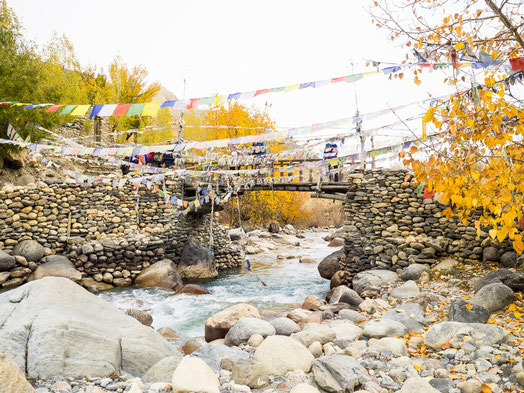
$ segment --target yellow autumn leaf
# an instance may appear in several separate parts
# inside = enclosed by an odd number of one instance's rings
[[[491,393],[492,391],[492,390],[488,385],[484,384],[482,384],[481,393]]]
[[[413,367],[418,371],[416,372],[420,372],[421,370],[421,366],[418,364],[413,364]]]
[[[466,45],[462,42],[460,42],[456,44],[455,47],[456,50],[462,50],[465,46]]]
[[[467,310],[472,310],[473,308],[474,307],[470,304],[465,304],[465,308],[469,309]]]
[[[507,310],[508,312],[512,312],[516,311],[517,307],[516,309],[516,304],[515,303],[511,304],[510,306],[508,306]]]
[[[516,312],[516,311],[512,314],[514,314],[515,318],[520,318],[524,316],[524,313]]]
[[[489,236],[493,239],[495,239],[497,235],[497,231],[498,232],[496,228],[494,228],[489,231]]]

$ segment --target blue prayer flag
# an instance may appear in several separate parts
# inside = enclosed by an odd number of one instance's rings
[[[90,115],[90,119],[91,119],[99,114],[101,110],[104,105],[100,104],[94,106]]]

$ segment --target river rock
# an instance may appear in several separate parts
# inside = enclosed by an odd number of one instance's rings
[[[312,370],[315,381],[319,387],[328,392],[339,393],[354,391],[356,387],[365,381],[367,374],[366,370],[359,364],[358,360],[353,357],[345,355],[334,355],[330,356],[324,356],[319,358],[314,362]]]
[[[486,323],[490,316],[490,312],[483,307],[475,304],[471,304],[462,299],[456,299],[451,303],[448,316],[448,320],[452,321],[470,323]]]
[[[128,309],[126,310],[125,311],[126,315],[128,315],[134,318],[139,321],[139,322],[145,326],[151,326],[153,321],[153,320],[152,316],[148,313],[147,312],[136,309]]]
[[[346,309],[339,311],[338,316],[339,319],[344,319],[352,321],[353,323],[357,323],[362,322],[368,320],[368,318],[357,311]]]
[[[483,249],[483,262],[497,262],[500,260],[500,256],[499,249],[493,246],[488,246]]]
[[[75,282],[82,280],[82,274],[76,269],[71,261],[66,257],[58,255],[50,255],[41,259],[41,263],[35,271],[29,276],[27,281],[31,281],[41,279],[44,277],[62,277],[67,278]]]
[[[358,273],[353,279],[353,288],[360,296],[367,288],[380,288],[388,284],[398,281],[398,275],[394,272],[387,270],[368,270]]]
[[[278,223],[274,222],[273,222],[269,225],[268,230],[268,232],[271,233],[279,233],[280,231],[280,227]]]
[[[114,288],[115,287],[111,284],[103,282],[99,282],[95,280],[91,277],[84,277],[86,278],[82,278],[81,282],[82,286],[86,288],[89,291],[96,294],[97,293],[110,289]]]
[[[265,365],[261,362],[248,358],[240,360],[234,364],[231,375],[231,378],[235,383],[248,386],[253,389],[259,389],[268,385],[269,379],[268,371]]]
[[[127,372],[140,377],[154,364],[162,358],[176,354],[175,350],[156,332],[111,305],[68,279],[56,277],[46,277],[39,280],[33,281],[10,291],[0,294],[0,351],[5,351],[21,369],[26,370],[28,376],[34,378],[51,378],[55,376],[80,378],[86,375],[97,376],[106,376],[112,373]]]
[[[400,393],[440,393],[440,391],[432,387],[430,383],[426,380],[422,378],[418,377],[407,378],[399,392]]]
[[[181,277],[188,280],[197,279],[206,279],[215,278],[218,274],[215,264],[215,260],[212,252],[193,239],[188,239],[181,254],[179,263],[178,264],[178,271]]]
[[[358,337],[362,334],[363,330],[359,327],[349,322],[341,322],[343,323],[338,323],[332,327],[332,328],[336,335],[336,340],[349,340],[353,341],[357,337]]]
[[[29,382],[25,378],[24,374],[13,360],[8,357],[4,352],[0,352],[0,393],[34,393],[35,391]]]
[[[517,261],[518,255],[515,251],[508,251],[504,253],[503,253],[500,258],[500,264],[505,267],[513,267],[515,266]]]
[[[15,258],[12,256],[6,253],[2,250],[0,250],[0,272],[9,271],[13,268],[15,267]]]
[[[242,359],[245,359],[249,357],[248,353],[236,348],[229,347],[223,344],[208,344],[201,347],[191,354],[191,356],[200,358],[202,360],[216,372],[218,373],[220,370],[220,364],[223,359],[228,359],[234,363]]]
[[[276,331],[275,335],[289,336],[294,333],[300,332],[300,328],[297,323],[288,318],[284,317],[278,317],[269,321]]]
[[[199,285],[195,284],[187,284],[177,290],[176,291],[174,295],[186,294],[189,295],[203,295],[210,294],[210,292],[205,288]]]
[[[225,344],[229,346],[238,346],[247,342],[252,335],[259,334],[263,337],[271,336],[275,334],[275,328],[268,322],[264,320],[255,318],[240,318],[229,330],[225,337]]]
[[[228,232],[231,241],[238,241],[245,237],[246,235],[245,231],[240,227],[241,228],[231,229]]]
[[[506,306],[518,300],[512,289],[501,283],[493,283],[485,286],[476,293],[471,300],[471,303],[476,304],[483,307],[492,313],[501,310]]]
[[[308,296],[307,296],[303,303],[301,307],[302,308],[306,310],[312,310],[310,311],[320,310],[320,309],[324,304],[324,302],[314,295],[310,295]]]
[[[343,253],[343,248],[331,254],[326,257],[318,264],[317,268],[321,277],[330,280],[336,272],[340,269],[339,262],[340,257]]]
[[[498,326],[475,323],[447,322],[443,322],[432,325],[426,333],[424,337],[424,344],[429,347],[435,350],[440,350],[444,344],[449,343],[453,341],[460,340],[467,336],[471,339],[469,343],[478,347],[483,346],[491,346],[507,340],[508,334],[506,330]]]
[[[345,239],[341,237],[334,237],[328,245],[328,247],[341,247],[345,245]]]
[[[180,353],[176,355],[167,357],[159,361],[152,366],[146,373],[143,377],[142,380],[144,383],[149,384],[157,382],[171,382],[173,374],[176,368],[177,368],[183,357]]]
[[[392,337],[384,337],[377,340],[369,340],[369,347],[379,351],[390,351],[393,355],[397,357],[404,356],[408,356],[407,348],[404,340],[398,338]]]
[[[409,331],[418,332],[422,332],[423,330],[421,324],[426,324],[424,316],[424,311],[421,305],[414,303],[405,303],[393,309],[388,310],[383,313],[381,320],[393,320],[402,323]]]
[[[415,281],[409,280],[403,284],[391,290],[389,296],[393,298],[399,298],[401,299],[415,297],[420,293],[420,291]]]
[[[34,240],[23,240],[16,245],[13,250],[13,255],[17,255],[25,257],[27,261],[38,262],[45,254],[45,248],[36,241]]]
[[[174,330],[168,327],[163,327],[161,328],[160,328],[156,331],[163,337],[169,339],[179,339],[180,337]]]
[[[408,328],[403,324],[397,321],[384,319],[379,321],[372,321],[365,323],[364,328],[363,335],[369,337],[382,338],[380,337],[406,336],[408,333]]]
[[[292,334],[291,337],[307,347],[309,347],[313,342],[317,341],[323,344],[330,342],[336,339],[336,334],[334,330],[328,326],[317,323],[307,323],[302,331],[297,333]]]
[[[403,270],[400,276],[402,280],[406,281],[413,280],[418,280],[421,276],[424,271],[429,271],[429,266],[427,265],[419,264],[415,263],[410,265],[403,269]]]
[[[508,269],[496,269],[490,271],[480,278],[474,281],[474,291],[477,292],[483,287],[489,284],[496,283],[502,283],[505,279],[514,275],[515,273]]]
[[[448,271],[457,266],[460,263],[456,260],[451,258],[447,258],[432,267],[433,272],[434,271],[441,271],[443,272]]]
[[[181,348],[182,350],[185,355],[190,355],[202,346],[198,341],[194,340],[188,340]]]
[[[269,374],[277,376],[284,376],[287,372],[295,370],[301,370],[305,372],[309,372],[314,361],[314,357],[306,347],[297,341],[290,337],[282,336],[268,336],[255,351],[254,359],[265,364]]]
[[[208,393],[219,393],[220,382],[211,368],[199,358],[186,356],[181,361],[175,370],[172,376],[172,385],[173,393],[187,393],[191,392]]]
[[[158,287],[176,290],[182,286],[182,281],[175,265],[174,262],[168,259],[163,259],[142,270],[140,274],[136,278],[134,282],[135,285],[141,287]]]
[[[330,304],[335,304],[339,302],[349,304],[350,306],[357,307],[364,301],[359,295],[358,293],[344,285],[341,285],[331,290],[328,296],[328,300]]]
[[[224,338],[231,327],[241,318],[260,318],[260,314],[256,308],[248,304],[241,303],[229,307],[210,317],[206,320],[205,327],[205,338],[207,343],[220,338]]]
[[[320,393],[316,388],[308,384],[304,383],[299,383],[292,389],[291,389],[290,393]]]

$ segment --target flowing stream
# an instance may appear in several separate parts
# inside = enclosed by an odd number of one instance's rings
[[[328,232],[317,232],[315,233],[305,233],[305,238],[300,240],[300,246],[277,245],[277,249],[250,256],[251,266],[255,273],[239,269],[222,273],[212,281],[197,283],[209,289],[210,295],[184,295],[170,296],[172,291],[156,288],[122,288],[103,292],[99,296],[121,309],[136,308],[150,313],[153,318],[153,327],[157,329],[166,326],[171,328],[184,339],[203,337],[205,320],[210,316],[234,304],[242,302],[249,303],[260,309],[272,309],[278,311],[290,310],[300,303],[309,295],[325,296],[329,290],[329,281],[320,277],[316,266],[322,259],[339,248],[327,247],[328,243],[322,239]],[[316,263],[299,263],[299,257],[310,257],[315,259]],[[277,255],[285,255],[288,259],[277,259]],[[259,279],[266,283],[267,287],[263,287]]]

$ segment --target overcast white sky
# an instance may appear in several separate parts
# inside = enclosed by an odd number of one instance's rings
[[[351,60],[355,63],[354,72],[364,71],[364,59],[399,61],[404,58],[404,52],[387,39],[387,33],[375,27],[365,9],[369,0],[223,0],[185,0],[93,0],[86,2],[59,0],[6,0],[22,20],[27,37],[41,44],[49,40],[53,32],[65,33],[72,42],[82,64],[94,64],[106,68],[114,57],[120,54],[129,65],[140,64],[149,69],[151,80],[157,80],[181,98],[183,89],[182,76],[187,75],[186,98],[241,92],[311,81],[351,74]],[[355,113],[354,84],[340,83],[330,87],[264,95],[249,103],[261,107],[267,102],[271,105],[269,111],[279,126],[298,126],[351,116]],[[360,113],[368,112],[428,97],[428,91],[437,96],[449,91],[449,87],[441,85],[442,71],[426,72],[427,77],[421,87],[417,87],[411,80],[389,81],[382,75],[371,75],[356,83]]]

